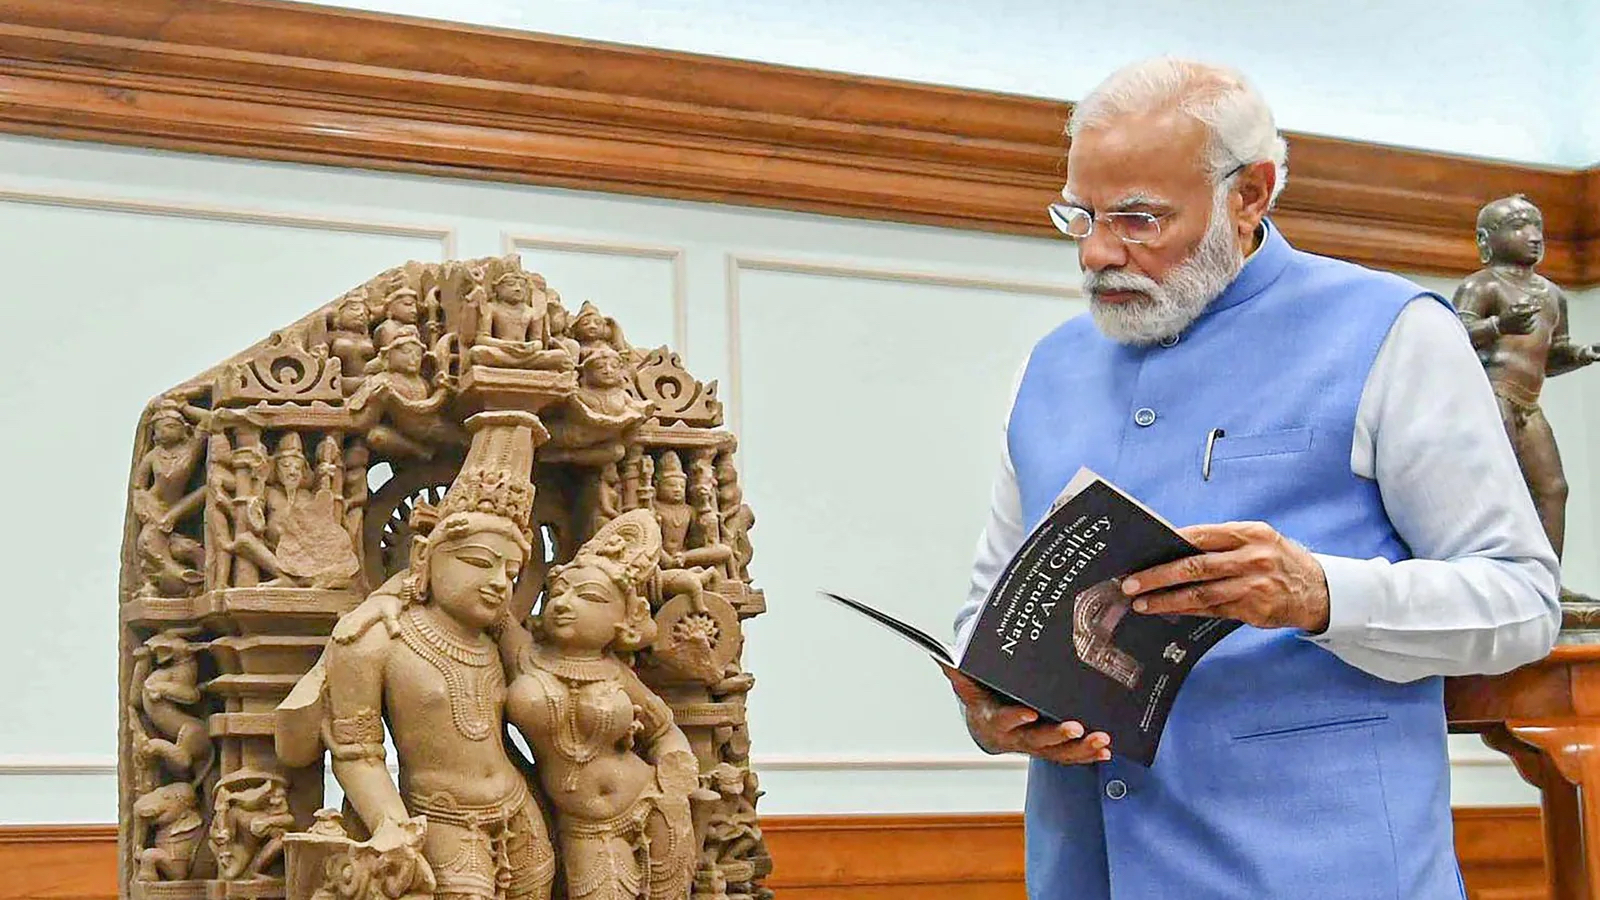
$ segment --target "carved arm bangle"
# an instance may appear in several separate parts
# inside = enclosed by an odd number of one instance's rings
[[[329,720],[324,738],[333,758],[340,761],[373,760],[383,761],[387,756],[383,742],[383,727],[381,718],[375,709],[365,708],[348,717],[334,717]]]

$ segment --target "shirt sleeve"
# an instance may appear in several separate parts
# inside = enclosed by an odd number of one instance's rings
[[[1005,567],[1020,548],[1024,538],[1020,494],[1008,446],[1002,437],[1001,461],[992,487],[989,517],[978,540],[967,597],[954,618],[957,658],[964,649],[976,622],[976,614]],[[1023,370],[1019,370],[1014,380],[1006,422],[1010,419],[1009,411],[1021,382]]]
[[[1430,676],[1504,672],[1547,655],[1560,626],[1558,563],[1532,503],[1481,364],[1453,312],[1430,297],[1418,297],[1402,311],[1381,348],[1362,391],[1351,455],[1352,472],[1377,482],[1387,515],[1414,558],[1399,562],[1317,555],[1326,575],[1330,601],[1330,625],[1322,634],[1305,636],[1352,665],[1386,680],[1402,682]]]

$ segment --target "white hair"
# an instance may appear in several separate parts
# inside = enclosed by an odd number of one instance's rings
[[[1120,117],[1177,108],[1205,126],[1208,133],[1204,162],[1215,185],[1241,165],[1265,161],[1273,162],[1277,176],[1270,201],[1274,203],[1287,182],[1287,144],[1276,128],[1270,106],[1242,74],[1231,68],[1165,57],[1132,63],[1112,73],[1075,106],[1066,130],[1070,138]]]

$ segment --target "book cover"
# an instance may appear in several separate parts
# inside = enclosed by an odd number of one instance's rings
[[[1121,590],[1120,580],[1127,575],[1199,552],[1154,512],[1086,469],[1079,473],[1001,573],[980,609],[966,645],[957,651],[912,626],[860,602],[831,594],[832,598],[889,629],[1005,697],[1033,709],[1052,721],[1080,721],[1087,730],[1109,733],[1113,755],[1150,765],[1156,756],[1161,734],[1179,687],[1200,657],[1240,623],[1226,619],[1138,614]]]

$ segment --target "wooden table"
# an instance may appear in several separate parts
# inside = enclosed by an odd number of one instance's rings
[[[1600,644],[1560,645],[1544,660],[1503,675],[1455,678],[1446,680],[1445,703],[1451,732],[1481,734],[1488,745],[1510,756],[1524,779],[1541,790],[1546,864],[1551,900],[1600,900]]]

